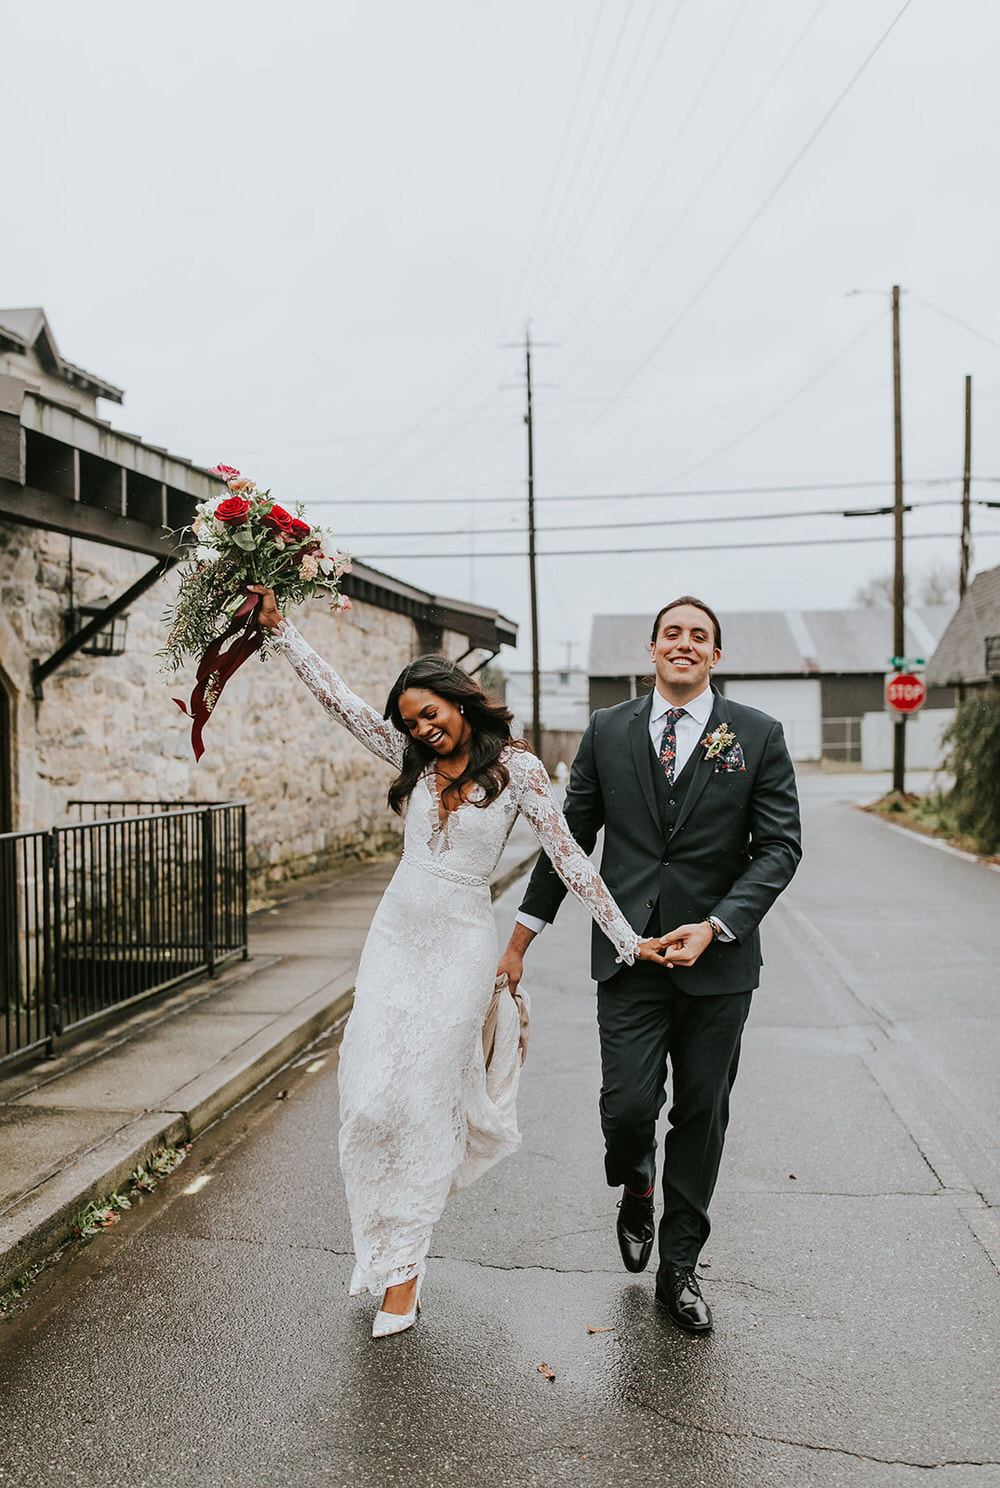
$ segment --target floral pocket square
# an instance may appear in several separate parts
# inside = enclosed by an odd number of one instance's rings
[[[745,772],[746,768],[742,749],[740,744],[736,741],[726,753],[715,758],[714,767],[715,772]]]

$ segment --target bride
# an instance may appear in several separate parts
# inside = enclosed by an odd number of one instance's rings
[[[510,735],[510,710],[491,700],[474,679],[444,657],[424,656],[405,667],[391,689],[384,717],[358,697],[279,612],[271,589],[251,586],[261,597],[259,620],[321,704],[365,746],[399,771],[387,794],[392,810],[406,813],[403,856],[372,920],[357,973],[353,1008],[344,1034],[340,1062],[340,1154],[357,1258],[349,1293],[371,1292],[382,1300],[372,1329],[375,1338],[406,1330],[416,1321],[420,1283],[433,1229],[451,1192],[468,1184],[521,1142],[516,1123],[519,1018],[512,998],[502,996],[493,1055],[485,1068],[482,1030],[495,985],[498,951],[489,882],[519,812],[525,816],[559,875],[616,945],[621,961],[665,961],[662,939],[640,941],[565,824],[541,761]]]

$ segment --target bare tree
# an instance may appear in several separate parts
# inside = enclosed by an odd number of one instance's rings
[[[913,595],[918,604],[927,606],[949,604],[957,602],[957,572],[945,562],[938,561],[917,575],[912,583],[906,585],[906,601]],[[865,608],[891,608],[893,604],[893,578],[891,573],[873,576],[855,590],[853,600],[856,605]]]
[[[891,608],[893,603],[893,574],[886,574],[872,577],[856,589],[853,597],[855,605],[865,608]]]

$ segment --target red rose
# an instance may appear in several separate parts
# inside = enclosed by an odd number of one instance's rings
[[[274,503],[268,513],[261,518],[262,522],[276,533],[289,540],[293,539],[294,535],[293,524],[296,520],[283,508]]]
[[[309,524],[297,517],[291,518],[291,531],[293,536],[296,541],[301,541],[310,534],[311,530]]]
[[[250,503],[240,495],[235,495],[223,500],[215,510],[214,515],[215,520],[224,524],[233,525],[241,525],[247,521],[250,510]]]

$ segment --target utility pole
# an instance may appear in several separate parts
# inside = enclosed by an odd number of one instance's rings
[[[894,284],[892,291],[893,392],[894,398],[894,516],[893,643],[894,665],[901,672],[905,665],[905,594],[903,538],[904,534],[901,381],[899,286]],[[906,714],[899,713],[894,722],[893,791],[903,793],[905,789]]]
[[[965,423],[961,541],[959,583],[958,588],[960,601],[967,591],[971,553],[971,394],[972,378],[968,374],[965,379]]]
[[[528,538],[532,671],[532,748],[537,757],[541,757],[540,675],[539,654],[535,521],[533,462],[533,424],[530,325],[525,332],[525,351],[527,406],[525,417],[527,429],[528,477]]]

